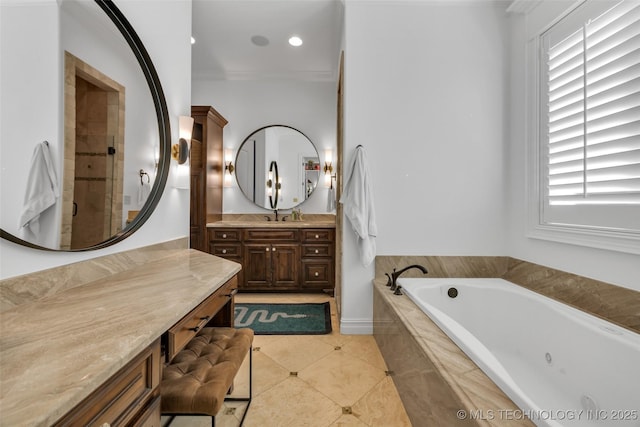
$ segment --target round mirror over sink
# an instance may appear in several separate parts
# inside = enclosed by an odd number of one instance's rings
[[[1,199],[2,211],[0,226],[1,237],[23,246],[46,250],[83,251],[103,248],[125,239],[141,227],[157,206],[167,181],[171,151],[170,130],[166,103],[158,76],[145,48],[132,26],[111,0],[65,0],[56,2],[2,2],[2,105],[0,149],[2,153]],[[36,155],[49,159],[47,173],[56,185],[54,202],[48,197],[47,207],[24,225],[25,213],[34,203],[33,178],[43,174],[36,166]]]
[[[321,172],[319,154],[314,144],[304,133],[292,127],[284,125],[270,125],[256,130],[245,139],[238,150],[235,163],[235,174],[238,185],[245,196],[256,205],[269,210],[294,208],[309,198],[317,186]]]

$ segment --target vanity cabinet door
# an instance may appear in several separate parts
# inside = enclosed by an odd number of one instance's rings
[[[262,290],[294,289],[298,286],[299,280],[299,249],[297,244],[246,243],[244,246],[244,277],[247,288]]]
[[[272,258],[272,287],[279,288],[295,289],[299,284],[299,269],[298,267],[300,263],[299,248],[298,244],[275,244],[271,246]]]
[[[271,277],[271,271],[272,257],[270,244],[256,243],[246,243],[244,246],[244,260],[243,264],[245,287],[253,289],[270,289],[272,280]]]
[[[314,288],[327,289],[333,287],[333,274],[332,261],[328,260],[302,260],[303,277],[302,286],[305,288]]]

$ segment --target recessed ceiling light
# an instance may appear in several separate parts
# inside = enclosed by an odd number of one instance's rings
[[[296,36],[291,36],[288,41],[291,46],[297,47],[302,45],[303,43],[302,39],[300,37]]]
[[[257,46],[263,47],[268,45],[269,43],[269,39],[263,36],[259,35],[255,35],[251,37],[251,39],[252,43]]]
[[[192,35],[191,40],[191,44],[195,44],[196,41],[194,37]]]

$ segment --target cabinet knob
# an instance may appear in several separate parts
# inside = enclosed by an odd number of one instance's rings
[[[314,275],[314,276],[318,277],[316,276],[319,276],[319,272],[315,272]]]
[[[273,250],[271,251],[274,251],[275,253],[276,249],[275,247],[271,249]]]
[[[319,250],[317,249],[315,249],[315,253],[318,254],[319,252]]]
[[[316,233],[315,238],[318,239],[319,237],[318,233],[317,235]]]
[[[224,248],[222,251],[223,254],[226,254],[227,252],[226,248],[225,250]]]
[[[228,237],[226,236],[228,235],[224,234],[223,233],[222,238],[226,238],[225,239]]]
[[[265,251],[268,252],[270,251],[270,248],[266,247],[268,248],[265,248]]]

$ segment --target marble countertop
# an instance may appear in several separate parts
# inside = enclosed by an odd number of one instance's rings
[[[323,221],[294,221],[289,219],[284,221],[271,221],[263,220],[265,221],[245,220],[225,220],[206,224],[208,228],[222,228],[226,227],[233,228],[335,228],[335,222]]]
[[[184,249],[169,257],[160,258],[138,267],[10,309],[0,315],[0,425],[50,425],[74,407],[240,270],[240,264],[194,250]]]

